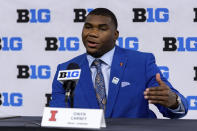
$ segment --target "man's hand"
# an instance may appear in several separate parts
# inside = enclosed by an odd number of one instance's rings
[[[156,81],[157,81],[159,85],[158,87],[154,87],[148,88],[144,91],[144,98],[147,99],[149,103],[154,104],[160,104],[168,108],[175,109],[178,107],[177,97],[179,97],[175,94],[177,93],[172,92],[170,88],[161,80],[160,75],[158,72],[156,75]]]

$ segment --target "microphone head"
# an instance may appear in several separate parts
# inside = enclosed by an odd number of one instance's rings
[[[80,69],[79,65],[76,63],[71,63],[67,66],[67,70]]]
[[[57,80],[61,82],[62,84],[67,81],[70,80],[77,82],[79,80],[80,76],[81,70],[78,64],[76,63],[70,63],[67,67],[67,69],[65,70],[60,70],[58,73],[58,75]]]
[[[61,73],[64,73],[62,74],[66,73],[64,79],[63,77],[62,81],[59,81],[63,83],[63,87],[66,91],[67,92],[73,92],[75,88],[77,82],[80,76],[80,72],[81,72],[79,65],[76,63],[70,63],[67,67],[67,69]]]

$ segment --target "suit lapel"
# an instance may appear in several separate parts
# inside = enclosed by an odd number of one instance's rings
[[[81,73],[79,83],[78,83],[84,96],[86,98],[84,99],[88,101],[87,102],[90,108],[99,108],[99,107],[96,97],[95,91],[93,85],[91,73],[87,59],[86,55],[83,56],[85,56],[80,65],[81,69]]]
[[[115,102],[117,98],[118,93],[120,86],[122,76],[124,72],[125,66],[127,61],[127,57],[122,54],[124,54],[120,48],[118,47],[116,47],[113,58],[112,62],[110,75],[109,88],[107,102],[105,114],[105,117],[111,117],[111,115]]]

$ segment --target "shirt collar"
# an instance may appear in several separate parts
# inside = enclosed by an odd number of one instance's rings
[[[115,47],[109,51],[99,58],[98,59],[102,60],[106,65],[111,66],[112,62],[113,54],[114,56]],[[87,58],[89,65],[90,68],[92,64],[92,62],[97,58],[92,57],[91,55],[87,54]]]

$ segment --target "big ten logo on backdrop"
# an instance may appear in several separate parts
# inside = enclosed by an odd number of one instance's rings
[[[19,92],[15,93],[2,92],[1,94],[0,92],[0,106],[11,106],[16,107],[24,105],[23,104],[23,97],[22,93],[17,93]]]
[[[169,68],[166,66],[159,66],[159,68],[163,75],[168,81],[169,78]]]
[[[197,96],[187,96],[187,98],[186,98],[188,102],[189,106],[188,104],[189,108],[187,109],[192,110],[197,110]]]
[[[48,94],[45,94],[46,99],[46,103],[45,106],[48,107],[49,107],[49,104],[51,100],[51,96],[53,95],[46,93]]]
[[[194,69],[195,72],[194,81],[197,81],[197,66],[195,66]]]
[[[17,65],[18,73],[17,78],[20,79],[49,79],[51,75],[51,67],[48,65]]]
[[[17,9],[17,15],[18,13],[17,19],[17,23],[49,23],[50,21],[50,17],[51,19],[50,15],[51,11],[50,13],[50,9]]]
[[[192,9],[194,10],[195,14],[195,16],[193,20],[195,22],[197,22],[197,8]]]
[[[136,37],[120,37],[117,39],[117,43],[119,47],[128,49],[137,50],[139,49],[139,39]]]
[[[45,37],[46,44],[45,51],[78,51],[79,49],[80,44],[79,43],[79,38],[77,37]]]
[[[163,51],[174,51],[183,52],[187,51],[190,52],[197,51],[197,37],[163,37],[164,45]]]
[[[168,22],[169,20],[169,12],[168,8],[133,8],[134,18],[133,17],[133,22]]]
[[[21,51],[22,49],[22,38],[20,37],[0,37],[0,51]]]
[[[89,8],[85,9],[81,8],[79,9],[75,9],[73,10],[75,14],[74,22],[84,22],[87,14],[91,11],[93,10],[93,8]]]

